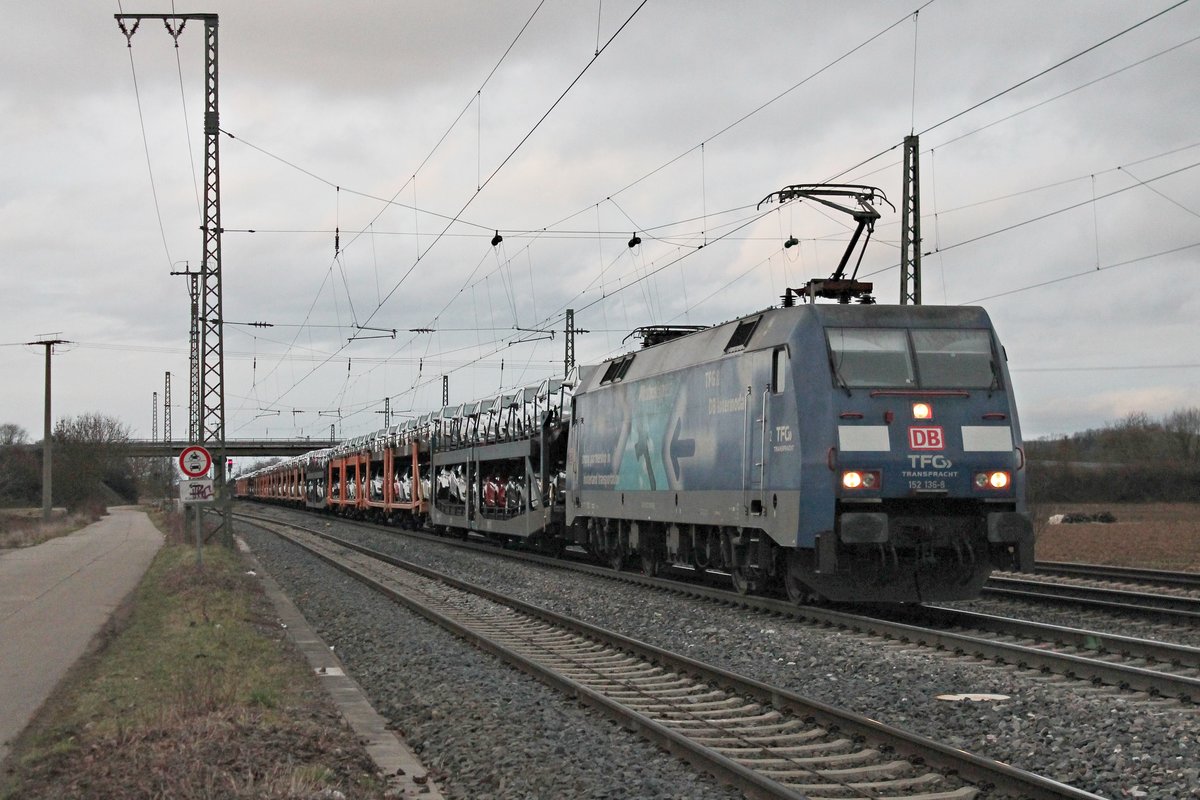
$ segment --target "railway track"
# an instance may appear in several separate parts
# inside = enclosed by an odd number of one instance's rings
[[[931,606],[893,614],[916,627],[910,634],[899,629],[890,634],[899,640],[923,643],[959,654],[1001,661],[1027,669],[1042,670],[1091,683],[1144,692],[1151,696],[1177,699],[1189,703],[1200,701],[1200,648],[1146,639],[1032,622],[938,606]]]
[[[950,800],[954,798],[1093,798],[1097,796],[886,725],[510,598],[323,532],[252,517],[254,523],[292,541],[330,564],[528,673],[607,714],[661,746],[755,798],[912,798],[916,800]]]
[[[1184,572],[1068,562],[1044,562],[1040,561],[1035,564],[1035,573],[1050,576],[1064,575],[1091,579],[1095,580],[1169,587],[1200,592],[1200,572]]]
[[[784,616],[809,624],[841,630],[906,645],[927,647],[949,655],[1011,665],[1017,668],[1063,676],[1090,686],[1102,685],[1190,703],[1200,702],[1200,648],[1147,639],[959,610],[942,606],[923,607],[913,611],[888,606],[863,613],[831,608],[795,605],[783,599],[739,594],[698,581],[645,576],[580,561],[564,561],[518,550],[506,550],[489,543],[448,539],[412,530],[401,533],[449,546],[477,550],[493,556],[501,556],[692,596],[709,601],[740,606],[763,614]],[[395,535],[397,529],[365,523],[353,523]]]
[[[1043,577],[1017,577],[1010,575],[993,575],[987,582],[982,591],[983,596],[1001,597],[1041,603],[1053,602],[1086,608],[1128,613],[1175,623],[1200,623],[1200,597],[1193,593],[1169,593],[1140,591],[1129,586],[1099,585],[1089,578],[1068,577],[1059,581]]]

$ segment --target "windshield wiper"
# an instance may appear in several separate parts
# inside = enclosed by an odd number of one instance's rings
[[[852,393],[847,383],[841,374],[835,362],[832,353],[829,358],[829,361],[832,372],[836,382],[846,393],[848,397],[852,397]]]

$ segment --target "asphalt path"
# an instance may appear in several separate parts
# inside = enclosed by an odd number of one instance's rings
[[[71,535],[54,539],[36,546],[0,552],[0,762],[9,755],[11,741],[24,729],[73,664],[79,659],[125,597],[134,590],[164,539],[142,510],[116,506],[102,519]]]

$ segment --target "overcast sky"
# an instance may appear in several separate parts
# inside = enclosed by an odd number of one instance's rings
[[[1200,3],[1009,0],[862,3],[569,0],[495,2],[164,2],[160,0],[6,2],[0,92],[0,419],[42,436],[43,349],[22,344],[50,335],[71,341],[54,357],[54,417],[99,411],[125,421],[139,438],[151,435],[152,392],[158,392],[160,438],[165,372],[172,373],[172,434],[187,434],[189,301],[186,280],[169,272],[200,267],[204,88],[202,23],[189,23],[176,43],[159,22],[144,22],[127,47],[114,13],[219,13],[220,146],[227,438],[355,436],[382,427],[385,396],[397,417],[440,407],[443,374],[456,404],[562,373],[564,309],[576,308],[578,359],[591,362],[637,345],[625,335],[640,324],[715,324],[776,303],[783,289],[833,272],[851,221],[810,203],[755,206],[784,185],[835,180],[879,186],[898,208],[886,207],[860,268],[882,303],[898,303],[902,139],[920,133],[924,302],[984,305],[1005,344],[1027,438],[1075,432],[1143,411],[1155,417],[1198,403],[1200,288]]]

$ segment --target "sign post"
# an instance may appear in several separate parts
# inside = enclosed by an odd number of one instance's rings
[[[197,566],[202,566],[202,544],[201,527],[202,513],[201,503],[212,503],[214,499],[213,481],[206,477],[212,466],[212,456],[206,448],[193,444],[182,451],[178,461],[181,472],[190,480],[180,483],[180,497],[183,504],[186,518],[186,511],[189,505],[195,505],[196,529]]]

